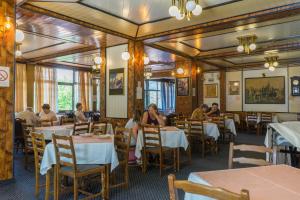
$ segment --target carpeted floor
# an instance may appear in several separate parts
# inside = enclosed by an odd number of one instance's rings
[[[130,167],[129,171],[130,181],[128,189],[120,188],[112,189],[110,193],[110,200],[168,200],[167,175],[174,172],[171,170],[165,171],[165,175],[161,178],[159,175],[159,168],[150,168],[146,174],[143,174],[139,167]],[[33,170],[25,170],[23,164],[23,154],[18,154],[15,158],[15,180],[11,182],[3,184],[0,184],[0,200],[27,200],[36,199],[34,195],[34,186],[35,182]],[[182,165],[180,171],[175,174],[178,179],[187,179],[189,174],[192,172],[225,169],[227,168],[228,154],[228,144],[220,145],[220,152],[216,155],[207,155],[202,160],[200,152],[193,152],[193,160],[192,165]],[[254,144],[263,145],[264,136],[257,136],[254,134],[248,134],[244,133],[237,136],[236,143]],[[72,194],[70,193],[61,196],[61,199],[72,199]],[[38,199],[43,199],[43,191]],[[179,196],[183,196],[182,192]],[[95,190],[100,189],[96,187]],[[34,169],[33,165],[31,169]]]

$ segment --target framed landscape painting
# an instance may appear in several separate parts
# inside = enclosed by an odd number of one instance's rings
[[[119,68],[117,69],[113,69],[109,70],[109,95],[123,95],[124,93],[124,68]]]
[[[229,95],[239,95],[240,93],[240,81],[229,81]]]
[[[205,84],[204,87],[204,98],[217,98],[218,96],[218,84]]]
[[[189,96],[189,78],[187,77],[183,77],[185,78],[177,78],[176,81],[177,85],[176,83],[177,87],[177,96]]]
[[[246,78],[245,81],[245,104],[285,104],[285,77],[283,76],[278,76],[274,77],[252,78]]]

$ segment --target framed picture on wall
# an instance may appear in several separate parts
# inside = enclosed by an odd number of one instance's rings
[[[266,77],[250,78],[246,78],[245,81],[245,104],[285,104],[285,77],[283,76],[277,76],[275,77]]]
[[[204,87],[204,98],[218,98],[218,84],[205,84]]]
[[[116,69],[110,69],[109,72],[109,95],[124,95],[124,68],[120,68]]]
[[[185,77],[181,78],[177,78],[176,81],[177,85],[176,83],[177,89],[177,96],[189,96],[189,79],[188,77]]]
[[[240,81],[229,81],[229,95],[240,95]]]

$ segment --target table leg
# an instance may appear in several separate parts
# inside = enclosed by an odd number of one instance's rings
[[[50,187],[50,179],[51,177],[50,170],[48,170],[46,176],[46,187],[45,191],[46,189],[45,194],[45,200],[48,200],[49,199]]]
[[[177,171],[179,171],[180,167],[180,148],[177,148],[176,150],[177,154],[176,158],[177,156]]]
[[[105,196],[107,200],[109,199],[110,187],[109,189],[110,185],[110,171],[111,167],[110,164],[106,164],[108,165],[105,165],[106,175],[106,192]]]

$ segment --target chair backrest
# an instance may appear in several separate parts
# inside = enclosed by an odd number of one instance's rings
[[[258,113],[247,112],[246,115],[246,121],[249,122],[257,122],[258,117],[257,114]]]
[[[132,133],[132,129],[128,129],[119,127],[117,127],[115,132],[114,139],[114,143],[116,151],[117,152],[119,161],[123,161],[127,163],[128,163],[129,154],[130,144]]]
[[[249,193],[249,192],[250,191],[242,189],[240,194],[235,193],[222,188],[209,186],[190,182],[191,181],[183,180],[176,180],[175,176],[172,174],[168,176],[168,184],[169,188],[170,200],[179,200],[178,193],[178,189],[182,189],[185,192],[204,196],[220,200],[250,200]]]
[[[218,128],[221,129],[225,129],[226,125],[225,127],[225,115],[221,115],[223,116],[213,117],[212,118],[212,122],[216,124],[217,124]]]
[[[22,123],[22,128],[23,136],[24,140],[25,148],[31,148],[29,149],[33,148],[32,141],[31,133],[34,129],[34,126],[29,124]]]
[[[58,171],[59,171],[61,167],[70,167],[72,168],[74,173],[76,173],[77,169],[76,161],[76,157],[74,147],[72,136],[61,136],[54,134],[52,136],[55,152],[56,164]]]
[[[75,123],[75,117],[62,116],[60,120],[62,121],[60,123],[62,124],[60,125],[69,124]]]
[[[160,127],[159,126],[147,125],[142,125],[143,141],[143,146],[145,149],[150,148],[162,148],[161,139]]]
[[[203,121],[199,121],[191,120],[189,122],[189,136],[191,140],[196,139],[201,139],[199,140],[204,141],[205,138],[204,129]]]
[[[15,138],[22,138],[23,136],[23,131],[22,124],[26,124],[26,120],[20,119],[21,118],[16,118],[15,121],[15,128],[14,130],[15,134]]]
[[[87,133],[90,132],[90,122],[86,122],[84,123],[74,123],[73,134],[74,135],[78,135],[83,133]]]
[[[233,168],[233,163],[249,164],[253,165],[264,166],[269,165],[276,164],[276,150],[275,148],[273,149],[265,147],[266,146],[248,145],[244,144],[236,145],[232,142],[230,144],[229,152],[229,156],[228,167],[229,169]],[[272,156],[272,162],[267,161],[264,159],[253,158],[247,157],[234,157],[234,151],[238,151],[247,152],[252,152],[261,153],[265,155],[267,153],[271,154]]]
[[[43,134],[39,134],[34,132],[31,133],[32,141],[32,142],[34,153],[35,169],[38,170],[40,169],[40,166],[43,156],[46,145],[45,139]]]
[[[233,113],[228,112],[224,113],[225,117],[227,117],[229,119],[233,119],[234,121],[235,116],[234,118],[234,113]]]
[[[272,115],[273,117],[272,113],[267,113],[263,112],[265,113],[261,113],[261,120],[260,121],[264,123],[271,123],[272,121]]]
[[[105,135],[107,133],[107,129],[108,123],[106,120],[101,120],[97,122],[95,122],[92,124],[92,128],[91,132],[92,132],[96,135]]]

